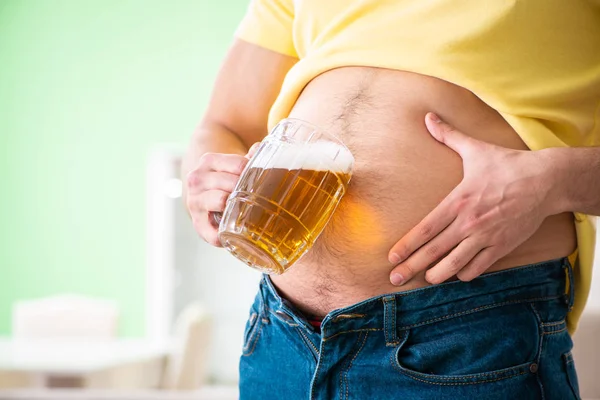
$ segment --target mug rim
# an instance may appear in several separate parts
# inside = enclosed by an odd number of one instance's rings
[[[351,157],[352,161],[352,168],[356,160],[354,155],[341,138],[334,134],[320,127],[315,124],[299,118],[292,117],[288,117],[281,120],[274,126],[271,132],[274,132],[278,126],[288,123],[298,123],[302,125],[305,125],[313,129],[334,139],[340,145],[346,150]]]

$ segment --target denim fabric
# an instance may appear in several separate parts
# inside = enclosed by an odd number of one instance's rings
[[[375,297],[349,307],[332,311],[323,320],[321,332],[317,332],[289,302],[279,296],[268,277],[263,278],[247,324],[240,366],[240,399],[248,399],[340,399],[374,400],[379,399],[561,399],[579,399],[576,372],[571,354],[572,340],[566,329],[565,317],[572,302],[573,288],[568,286],[571,267],[566,258],[483,275],[470,282],[451,282],[425,288]]]

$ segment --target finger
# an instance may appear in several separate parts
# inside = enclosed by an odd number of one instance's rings
[[[497,247],[493,246],[486,248],[477,254],[457,275],[460,280],[465,282],[470,281],[482,274],[494,264],[500,257]]]
[[[395,285],[401,285],[406,283],[417,274],[425,270],[433,263],[438,260],[446,254],[464,239],[461,236],[456,223],[451,225],[421,247],[407,259],[395,267],[390,274],[390,281]]]
[[[210,190],[219,190],[231,193],[234,189],[241,176],[225,172],[209,172],[205,174],[204,178],[197,188],[193,188],[199,192]]]
[[[479,150],[483,143],[457,130],[453,127],[440,119],[436,114],[430,112],[425,116],[425,121],[427,128],[432,136],[436,139],[452,149],[462,157],[468,155],[470,152]]]
[[[230,192],[226,192],[221,190],[209,190],[204,192],[197,196],[198,205],[200,210],[206,212],[223,212]]]
[[[253,157],[254,155],[258,150],[260,146],[261,142],[257,142],[253,144],[248,151],[245,157],[249,159]]]
[[[200,157],[197,165],[196,170],[226,172],[238,175],[240,175],[248,162],[248,158],[245,157],[238,154],[206,153]]]
[[[218,237],[218,229],[216,228],[210,223],[208,213],[198,213],[193,216],[192,219],[193,224],[196,231],[202,239],[203,239],[209,244],[218,247],[222,247],[222,246]]]
[[[239,179],[240,175],[228,172],[210,171],[197,169],[192,171],[188,174],[186,184],[188,194],[200,193],[206,190],[215,189],[232,192]]]
[[[405,260],[415,251],[437,235],[449,225],[456,217],[456,212],[453,212],[451,205],[454,198],[455,189],[432,211],[403,237],[393,246],[388,255],[388,260],[393,264],[397,264]]]
[[[466,265],[481,251],[481,247],[477,241],[471,238],[466,238],[455,248],[438,263],[433,267],[427,271],[425,277],[428,282],[432,284],[439,284],[454,276]]]

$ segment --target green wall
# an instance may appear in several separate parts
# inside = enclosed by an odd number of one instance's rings
[[[144,333],[145,229],[145,160],[148,148],[155,142],[186,142],[205,106],[217,70],[248,0],[20,0],[0,0],[0,335],[10,334],[11,305],[17,299],[43,296],[65,291],[117,299],[122,307],[121,335],[136,336]]]

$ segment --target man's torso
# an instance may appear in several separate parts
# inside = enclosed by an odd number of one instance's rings
[[[388,280],[392,267],[386,259],[390,247],[433,209],[462,179],[462,162],[457,154],[434,140],[426,130],[423,118],[428,111],[435,112],[456,128],[475,138],[509,148],[527,150],[526,146],[509,124],[495,111],[466,89],[435,78],[406,72],[364,67],[347,67],[328,71],[314,79],[305,87],[289,116],[308,121],[340,137],[353,153],[356,160],[354,172],[349,189],[329,224],[312,249],[291,269],[281,276],[273,276],[273,282],[281,293],[307,314],[322,316],[335,309],[381,294],[427,286],[423,273],[401,288],[394,287]],[[571,213],[549,217],[532,237],[493,266],[489,271],[499,270],[570,255],[577,245]]]

